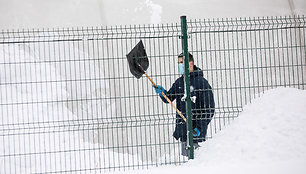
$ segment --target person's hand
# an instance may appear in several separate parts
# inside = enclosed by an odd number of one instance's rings
[[[199,137],[200,135],[200,131],[196,128],[194,128],[193,131],[193,137]]]
[[[162,93],[164,93],[165,95],[166,91],[163,87],[159,85],[155,86],[153,85],[155,92],[155,93],[161,95],[159,96],[163,96]]]

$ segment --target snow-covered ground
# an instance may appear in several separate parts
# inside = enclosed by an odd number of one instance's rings
[[[262,95],[251,103],[244,107],[244,110],[236,120],[225,128],[212,139],[206,142],[201,144],[201,148],[195,152],[195,159],[181,166],[167,166],[141,171],[131,171],[131,173],[148,173],[152,174],[163,173],[173,173],[177,174],[196,173],[222,174],[227,173],[243,174],[247,173],[256,174],[286,174],[291,173],[298,174],[302,174],[306,173],[306,125],[306,90],[300,90],[292,88],[277,88],[272,90],[267,91]]]

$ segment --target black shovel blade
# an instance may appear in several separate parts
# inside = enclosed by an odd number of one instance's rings
[[[130,72],[138,79],[143,75],[148,68],[149,67],[149,63],[147,55],[142,41],[141,39],[136,46],[127,54],[128,63],[129,63]]]

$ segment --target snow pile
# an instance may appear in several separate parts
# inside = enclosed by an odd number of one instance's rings
[[[168,166],[154,169],[150,169],[150,173],[192,173],[250,173],[306,173],[306,126],[306,91],[290,88],[278,88],[266,92],[261,96],[245,107],[244,110],[235,121],[224,129],[213,138],[205,143],[202,143],[199,151],[196,151],[195,160],[191,161],[183,166]],[[135,173],[147,173],[147,171],[138,171]]]
[[[205,155],[202,162],[215,164],[211,159],[215,159],[219,161],[226,161],[230,160],[233,163],[260,161],[266,162],[271,161],[296,160],[294,159],[306,160],[306,125],[306,91],[288,88],[280,88],[266,92],[262,97],[256,99],[250,104],[245,107],[239,118],[235,121],[212,140],[205,144],[201,152]],[[212,153],[207,151],[216,151]]]

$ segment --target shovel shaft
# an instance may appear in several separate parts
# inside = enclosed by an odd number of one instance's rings
[[[168,101],[168,103],[172,104],[171,105],[181,117],[186,123],[186,118],[185,117],[176,107],[168,97],[162,92],[163,97]],[[144,74],[155,87],[157,87],[156,83],[145,73]]]
[[[163,97],[167,100],[176,111],[182,118],[186,123],[186,118],[185,117],[176,107],[166,95],[162,92]]]
[[[155,87],[157,87],[156,83],[145,73],[144,74]]]

